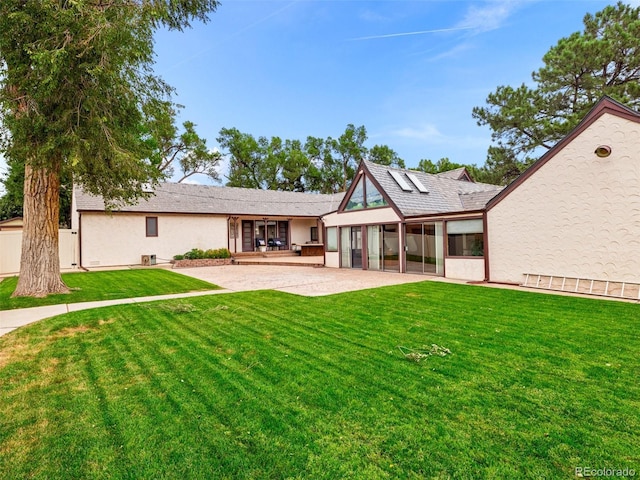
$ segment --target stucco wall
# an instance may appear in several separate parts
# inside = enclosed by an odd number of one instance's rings
[[[311,227],[315,227],[318,226],[318,222],[316,218],[311,218],[313,219],[303,220],[295,219],[290,222],[291,236],[291,244],[304,244],[311,240]],[[322,229],[318,227],[319,242],[322,242]]]
[[[372,224],[395,223],[399,222],[399,218],[393,209],[389,208],[379,208],[375,209],[369,209],[338,213],[332,213],[324,216],[323,218],[326,226],[359,225]]]
[[[340,256],[338,252],[325,252],[325,265],[326,267],[335,268],[339,268],[340,264]]]
[[[605,113],[556,155],[488,212],[488,237],[491,281],[522,282],[524,273],[640,282],[640,161],[640,124]],[[593,152],[600,145],[609,145],[613,151],[608,158],[598,158]]]
[[[481,281],[485,279],[485,269],[484,258],[445,258],[445,274],[446,278],[458,279],[462,279],[470,281]]]
[[[82,263],[83,267],[102,266],[136,265],[141,263],[141,254],[156,254],[158,263],[170,260],[174,255],[184,253],[193,248],[210,249],[227,248],[227,219],[223,216],[116,214],[83,213],[81,219],[81,247]],[[158,237],[146,237],[145,216],[158,216]]]

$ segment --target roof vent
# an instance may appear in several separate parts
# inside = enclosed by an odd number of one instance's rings
[[[416,175],[412,173],[406,172],[405,174],[421,193],[429,193],[428,189],[427,189],[417,177]]]
[[[391,170],[389,170],[389,173],[400,187],[403,191],[410,192],[412,192],[412,188],[409,185],[402,177],[399,172]]]
[[[601,158],[605,158],[609,156],[610,155],[612,150],[610,146],[604,145],[602,145],[597,147],[594,153],[599,157]]]

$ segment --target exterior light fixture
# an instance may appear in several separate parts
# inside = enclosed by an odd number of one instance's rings
[[[596,148],[596,149],[594,153],[599,157],[601,158],[605,158],[609,156],[610,156],[612,150],[610,146],[605,145],[601,145]]]

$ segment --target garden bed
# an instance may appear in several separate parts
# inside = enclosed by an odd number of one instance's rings
[[[182,268],[203,267],[216,266],[229,265],[233,262],[231,258],[218,258],[214,259],[192,259],[172,260],[173,268]]]

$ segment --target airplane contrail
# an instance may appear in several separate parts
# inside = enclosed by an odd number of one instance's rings
[[[420,31],[399,33],[380,35],[360,37],[348,39],[352,41],[357,41],[388,38],[406,36],[418,35],[434,33],[446,32],[464,30],[469,30],[477,27],[471,26],[464,26],[462,27],[457,27],[441,29],[437,29]]]

